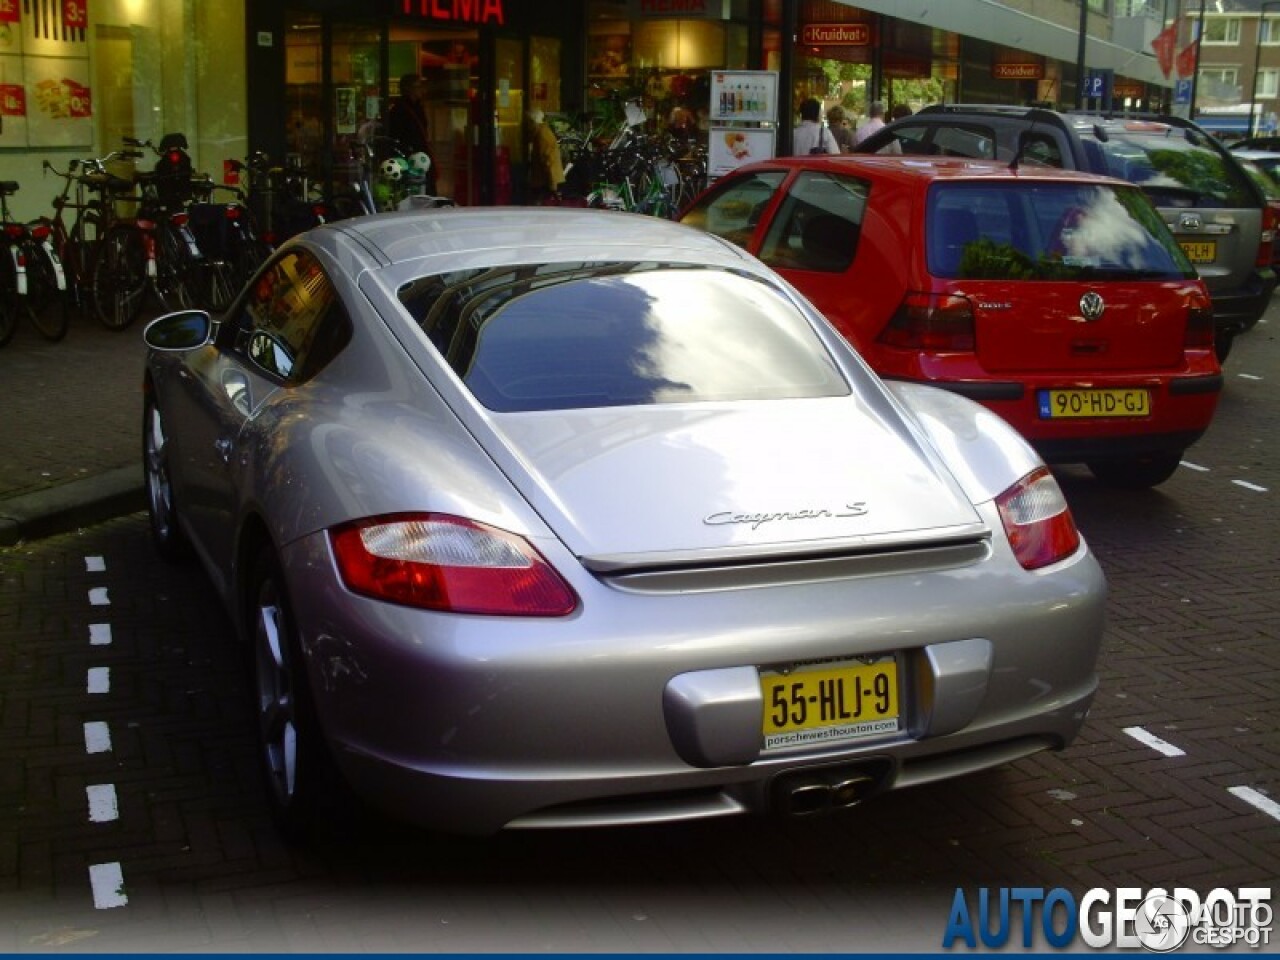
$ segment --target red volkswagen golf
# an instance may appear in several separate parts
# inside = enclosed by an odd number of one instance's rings
[[[1083,462],[1103,482],[1130,487],[1154,486],[1172,476],[1184,452],[1209,427],[1223,383],[1207,289],[1142,190],[1123,181],[1052,168],[964,160],[872,156],[792,157],[746,166],[717,181],[681,216],[684,222],[723,236],[774,267],[804,293],[884,377],[926,382],[976,399],[1012,423],[1049,462]]]

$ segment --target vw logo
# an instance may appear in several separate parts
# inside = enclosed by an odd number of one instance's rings
[[[1200,230],[1203,226],[1203,222],[1200,215],[1196,214],[1182,214],[1179,219],[1179,227],[1184,230]]]
[[[1101,295],[1093,291],[1089,291],[1081,297],[1079,305],[1083,318],[1088,321],[1094,321],[1100,318],[1105,310],[1105,304]]]

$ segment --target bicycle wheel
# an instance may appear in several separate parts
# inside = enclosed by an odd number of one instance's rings
[[[191,274],[196,263],[189,256],[184,242],[167,223],[161,222],[156,229],[156,271],[153,288],[163,310],[169,311],[189,308],[197,304],[196,288],[200,280]]]
[[[120,330],[130,325],[140,313],[147,287],[146,258],[141,236],[136,228],[126,224],[111,227],[101,243],[94,262],[92,287],[94,306],[100,321],[109,329]]]
[[[86,213],[74,223],[59,252],[66,273],[67,295],[70,306],[78,317],[85,318],[96,315],[92,288],[93,276],[93,254],[101,234],[101,222],[95,213]]]
[[[64,293],[58,286],[57,271],[48,251],[43,245],[33,242],[27,246],[28,304],[29,317],[36,330],[44,339],[54,342],[62,340],[68,331],[68,318]]]
[[[233,265],[223,260],[201,260],[189,263],[186,270],[185,285],[192,297],[195,305],[211,313],[220,313],[229,306],[238,288],[235,282]]]

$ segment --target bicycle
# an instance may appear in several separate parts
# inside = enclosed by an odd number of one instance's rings
[[[94,266],[108,226],[117,219],[117,205],[127,203],[133,192],[133,181],[113,175],[107,168],[115,162],[131,163],[142,154],[130,151],[115,151],[102,158],[71,159],[65,171],[59,170],[45,160],[42,167],[46,175],[51,172],[64,180],[63,189],[53,200],[54,216],[42,218],[37,222],[50,230],[50,241],[65,273],[67,297],[70,306],[81,316],[98,313],[93,287]],[[68,210],[74,213],[71,223],[67,222]]]
[[[51,231],[42,222],[23,223],[11,219],[7,198],[17,192],[19,185],[16,181],[0,181],[0,240],[4,247],[4,255],[0,257],[0,297],[5,303],[0,309],[0,346],[12,338],[21,315],[25,315],[43,338],[55,342],[65,338],[68,326],[64,295],[66,288],[65,274],[49,239]]]

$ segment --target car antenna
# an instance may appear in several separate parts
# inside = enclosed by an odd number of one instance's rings
[[[1029,112],[1030,120],[1030,125],[1026,132],[1019,137],[1018,146],[1012,159],[1009,165],[1010,171],[1016,171],[1018,168],[1031,135],[1034,131],[1037,120],[1036,113],[1037,109],[1035,104],[1032,104]]]

